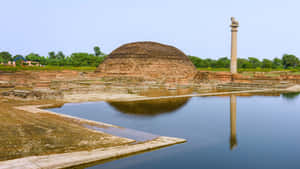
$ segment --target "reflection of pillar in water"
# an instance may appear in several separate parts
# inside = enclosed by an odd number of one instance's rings
[[[230,98],[230,127],[231,131],[230,142],[230,148],[231,150],[235,148],[237,146],[236,131],[236,97],[235,95],[231,95]]]

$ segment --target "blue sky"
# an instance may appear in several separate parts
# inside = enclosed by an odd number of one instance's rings
[[[74,52],[93,52],[93,46],[99,45],[104,53],[109,53],[122,44],[137,41],[155,41],[175,46],[187,54],[203,57],[217,58],[230,55],[230,17],[234,15],[240,23],[238,35],[238,56],[244,58],[248,57],[269,58],[280,57],[285,53],[290,53],[300,56],[300,24],[299,20],[300,12],[300,1],[294,0],[253,0],[249,1],[239,0],[128,0],[6,0],[0,0],[0,51],[8,51],[14,54],[26,54],[34,52],[46,55],[50,51],[63,51],[67,54]]]

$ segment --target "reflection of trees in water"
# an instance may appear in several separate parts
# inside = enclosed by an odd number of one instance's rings
[[[183,106],[187,103],[190,98],[173,98],[171,99],[166,99],[152,100],[142,101],[122,102],[109,102],[108,104],[118,111],[123,113],[144,116],[153,116],[165,113],[170,113],[175,111]]]
[[[298,97],[300,93],[300,92],[293,92],[291,93],[284,93],[282,94],[283,98],[290,99],[294,99]]]

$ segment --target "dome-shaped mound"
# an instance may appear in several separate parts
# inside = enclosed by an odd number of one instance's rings
[[[196,72],[195,66],[193,64],[185,54],[175,47],[162,44],[154,42],[136,42],[126,44],[116,49],[106,58],[102,64],[100,64],[96,72],[98,72],[104,76],[123,76],[142,77],[146,79],[162,80],[169,81],[177,81],[192,80]]]

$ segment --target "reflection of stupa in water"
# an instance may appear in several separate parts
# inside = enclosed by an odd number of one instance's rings
[[[109,105],[116,109],[118,111],[122,112],[122,113],[138,115],[145,116],[153,116],[165,113],[169,113],[174,111],[180,108],[186,104],[188,102],[189,98],[173,98],[171,99],[166,99],[152,100],[142,101],[122,102],[109,102]]]
[[[230,149],[232,150],[236,147],[237,147],[236,129],[236,97],[235,95],[231,95],[230,98],[230,131],[231,129],[230,136]]]

